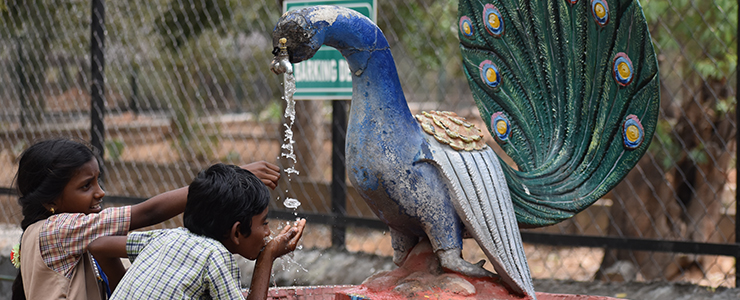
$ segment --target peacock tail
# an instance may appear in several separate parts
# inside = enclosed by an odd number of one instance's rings
[[[570,217],[591,205],[622,180],[646,151],[656,127],[659,104],[659,84],[658,67],[646,21],[637,0],[583,0],[481,1],[459,0],[459,35],[464,69],[481,116],[495,140],[514,162],[517,169],[502,163],[520,226],[534,227],[555,224]]]

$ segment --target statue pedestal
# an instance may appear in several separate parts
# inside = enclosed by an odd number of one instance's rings
[[[431,299],[448,300],[464,299],[509,300],[523,300],[528,298],[511,295],[503,284],[492,278],[471,278],[454,273],[446,273],[441,270],[438,259],[427,241],[420,243],[412,250],[403,266],[391,271],[377,273],[358,286],[323,286],[271,288],[268,294],[268,299],[281,300],[300,299],[323,300],[391,300],[412,299],[427,300]],[[617,300],[616,298],[597,296],[536,293],[537,300]]]
[[[439,300],[458,299],[476,300],[480,299],[524,299],[507,295],[480,295],[464,296],[456,295],[452,296],[441,293],[422,295],[418,297],[406,298],[397,294],[387,293],[383,294],[377,293],[363,293],[361,286],[353,286],[344,285],[340,286],[319,286],[271,288],[268,293],[267,300],[391,300],[414,299],[426,300],[435,299]],[[625,300],[615,298],[600,296],[578,295],[555,294],[543,293],[536,293],[538,300]]]

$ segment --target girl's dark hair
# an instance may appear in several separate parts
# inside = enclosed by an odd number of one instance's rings
[[[25,150],[21,155],[15,180],[19,197],[18,201],[22,208],[23,219],[20,226],[24,230],[33,223],[48,218],[51,214],[44,205],[51,203],[59,197],[70,180],[82,166],[97,157],[89,146],[80,142],[67,139],[51,139],[36,143]],[[25,299],[20,268],[18,274],[13,284],[13,299]]]
[[[229,233],[233,225],[237,221],[241,222],[240,233],[248,237],[251,233],[251,221],[253,216],[258,215],[266,209],[269,203],[270,194],[268,189],[260,179],[250,172],[235,165],[227,165],[219,163],[212,166],[198,174],[189,187],[186,206],[183,217],[184,226],[191,232],[218,240],[224,239]]]

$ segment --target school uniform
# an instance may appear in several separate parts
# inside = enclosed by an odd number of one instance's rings
[[[221,242],[204,236],[194,234],[185,228],[177,228],[138,232],[131,232],[128,236],[126,246],[127,253],[132,263],[110,299],[245,299],[240,285],[240,272],[235,258]]]
[[[131,220],[131,211],[130,206],[103,209],[100,213],[86,215],[79,213],[65,213],[53,215],[46,219],[37,222],[29,226],[23,233],[20,250],[21,271],[26,298],[30,300],[41,299],[105,299],[105,286],[87,250],[88,244],[97,238],[103,236],[126,235],[129,229]]]

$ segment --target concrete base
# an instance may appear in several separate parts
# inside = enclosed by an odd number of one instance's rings
[[[445,300],[462,299],[471,300],[488,299],[492,300],[507,299],[515,299],[520,300],[525,298],[516,297],[508,295],[475,295],[465,296],[446,293],[439,290],[428,291],[420,293],[413,297],[408,298],[399,294],[390,292],[379,293],[369,292],[364,286],[311,286],[307,287],[289,287],[271,288],[268,292],[267,300],[399,300],[403,299],[438,300]],[[599,296],[579,295],[552,294],[546,293],[536,293],[538,300],[620,300],[615,298]]]
[[[494,278],[472,278],[454,273],[447,273],[443,271],[436,256],[428,242],[424,240],[413,249],[402,266],[394,270],[376,273],[368,278],[360,285],[277,288],[270,289],[268,299],[280,300],[299,299],[332,300],[385,300],[412,299],[427,300],[431,299],[448,300],[464,299],[509,300],[523,300],[532,298],[511,294],[501,282]],[[599,296],[535,293],[538,300],[605,300],[614,298]]]

